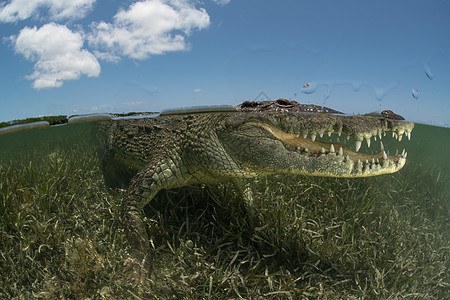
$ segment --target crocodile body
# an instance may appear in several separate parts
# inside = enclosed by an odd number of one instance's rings
[[[409,137],[415,124],[392,118],[388,118],[381,116],[345,116],[336,111],[329,113],[299,113],[297,109],[277,99],[278,103],[274,102],[264,106],[257,103],[243,103],[235,112],[214,112],[173,115],[162,115],[155,118],[130,119],[114,120],[108,130],[105,156],[103,160],[103,167],[106,183],[112,187],[129,187],[122,206],[123,221],[129,241],[135,252],[134,257],[138,263],[144,261],[149,252],[149,243],[144,224],[141,217],[142,210],[161,189],[170,189],[193,184],[210,184],[231,181],[239,187],[242,180],[273,174],[299,174],[317,176],[348,177],[364,177],[396,172],[402,168],[406,161],[406,153],[389,157],[383,149],[376,154],[366,154],[358,152],[362,141],[366,140],[369,147],[371,139],[380,138],[389,130],[399,138],[404,134]],[[328,135],[345,141],[344,135],[354,139],[355,150],[351,151],[345,142],[318,141],[322,135]]]

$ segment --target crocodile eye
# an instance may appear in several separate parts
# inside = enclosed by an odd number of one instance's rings
[[[293,102],[292,104],[290,100],[289,102],[289,100],[280,98],[275,101],[275,104],[280,106],[284,106],[288,107],[293,106]]]
[[[398,120],[406,120],[401,116],[399,115],[394,113],[393,111],[389,110],[385,110],[381,112],[381,114],[384,118]]]

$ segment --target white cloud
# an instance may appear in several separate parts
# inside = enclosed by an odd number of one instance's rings
[[[222,6],[224,6],[230,3],[231,0],[214,0],[212,1]]]
[[[116,63],[120,61],[120,57],[116,55],[107,52],[103,52],[95,50],[93,52],[98,59],[113,63]]]
[[[186,50],[188,47],[185,40],[185,36],[189,34],[193,29],[202,29],[208,27],[210,23],[210,18],[206,11],[202,8],[198,9],[191,5],[189,0],[147,0],[134,3],[126,10],[120,10],[114,17],[114,23],[101,22],[93,25],[93,32],[89,38],[90,44],[96,47],[101,47],[119,55],[126,56],[136,59],[147,59],[150,55],[161,54],[170,51],[175,51]]]
[[[83,18],[92,8],[96,0],[11,0],[9,3],[0,8],[0,21],[5,22],[15,22],[24,20],[38,14],[43,8],[48,8],[48,17],[52,20],[72,19]]]
[[[97,77],[100,73],[100,65],[94,55],[88,51],[82,48],[83,44],[83,37],[81,33],[77,32],[73,32],[65,26],[53,23],[49,23],[38,29],[26,27],[22,29],[17,37],[10,37],[14,44],[15,52],[21,54],[28,60],[35,62],[34,72],[26,78],[34,81],[32,86],[37,89],[60,87],[64,80],[72,80],[80,78],[82,73],[90,77]]]
[[[196,88],[192,91],[195,93],[200,93],[205,92],[205,90],[198,88]]]

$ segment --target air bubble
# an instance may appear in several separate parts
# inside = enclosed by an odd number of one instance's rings
[[[325,101],[326,100],[330,97],[331,89],[330,87],[329,87],[324,95],[323,101],[324,100]]]
[[[386,90],[378,88],[375,88],[374,90],[375,96],[377,100],[377,101],[381,102],[386,94],[387,93]]]
[[[355,92],[359,92],[359,91],[363,85],[363,83],[359,81],[354,81],[351,83],[353,87],[353,89]]]
[[[431,71],[430,67],[426,64],[425,63],[424,70],[425,68],[425,73],[428,79],[433,80],[434,76],[433,78],[433,73]]]
[[[303,85],[301,91],[306,94],[311,94],[315,92],[317,88],[317,84],[316,84],[312,82],[308,83],[307,83]]]
[[[388,86],[383,88],[374,88],[374,91],[376,99],[380,102],[383,100],[386,95],[394,89],[398,87],[397,86],[396,84],[392,84]]]
[[[413,88],[412,91],[412,95],[414,99],[418,100],[419,98],[419,90],[417,88]]]

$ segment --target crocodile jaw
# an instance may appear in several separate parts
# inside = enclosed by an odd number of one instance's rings
[[[296,127],[295,122],[290,125],[276,123],[269,116],[268,121],[260,118],[246,122],[235,128],[234,137],[230,139],[234,147],[227,147],[231,156],[238,161],[250,172],[258,171],[267,174],[282,173],[334,177],[366,177],[397,172],[405,165],[407,153],[403,151],[401,155],[388,156],[381,145],[381,152],[374,154],[366,154],[358,152],[364,137],[370,147],[370,139],[374,136],[381,136],[390,130],[400,141],[403,133],[409,138],[415,124],[409,122],[397,121],[358,116],[354,117],[329,115],[319,122],[321,126],[311,125],[313,120],[311,115],[297,115],[303,120],[311,118],[307,123],[310,128]],[[321,142],[316,140],[316,136],[329,135],[334,133],[339,135],[343,134],[354,137],[356,153],[340,143]],[[357,130],[355,124],[346,125],[345,122],[353,117],[361,123],[361,131]],[[245,151],[235,151],[236,146],[242,149],[242,145],[246,145]]]

